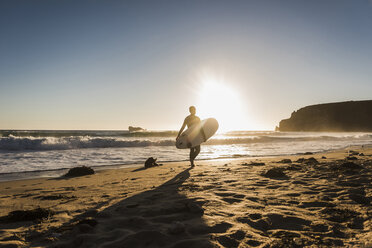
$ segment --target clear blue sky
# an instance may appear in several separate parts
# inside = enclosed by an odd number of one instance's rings
[[[352,100],[372,99],[372,1],[365,0],[251,1],[191,1],[112,1],[108,0],[80,1],[35,0],[31,1],[3,0],[0,4],[0,129],[125,129],[130,125],[136,125],[151,129],[178,129],[187,113],[189,104],[204,109],[202,118],[208,117],[206,106],[198,106],[199,101],[209,96],[198,94],[205,74],[222,84],[236,93],[236,97],[219,97],[220,103],[231,109],[238,105],[244,109],[240,112],[239,121],[234,119],[238,113],[233,111],[233,116],[220,119],[220,124],[237,129],[273,129],[281,119],[288,118],[292,111],[304,106],[319,103]]]

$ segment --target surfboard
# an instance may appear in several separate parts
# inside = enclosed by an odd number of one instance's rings
[[[190,127],[182,133],[176,141],[176,147],[179,149],[185,149],[195,147],[206,141],[215,134],[218,129],[219,125],[216,119],[212,118],[209,118],[202,121],[201,122]]]

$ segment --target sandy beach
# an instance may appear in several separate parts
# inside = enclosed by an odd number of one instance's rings
[[[166,163],[161,166],[147,169],[137,168],[115,169],[100,171],[93,175],[73,178],[45,178],[4,182],[0,183],[1,192],[0,205],[0,247],[7,247],[272,247],[372,247],[371,201],[372,197],[372,148],[353,147],[354,155],[347,150],[334,151],[326,153],[279,157],[242,158],[236,159],[198,161],[196,167],[190,168],[187,162]],[[17,210],[31,210],[40,208],[48,211],[47,218],[29,221],[20,221],[10,217],[9,212]]]
[[[352,1],[325,0],[241,1],[121,1],[115,0],[81,1],[0,1],[0,194],[0,248],[292,248],[343,247],[372,248],[372,48],[372,0]]]

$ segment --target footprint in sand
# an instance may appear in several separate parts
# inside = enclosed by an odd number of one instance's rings
[[[229,235],[229,237],[234,238],[232,239],[240,240],[244,239],[247,235],[245,231],[241,230],[237,230],[237,231]]]
[[[332,188],[330,189],[325,189],[321,191],[324,193],[332,193],[339,192],[345,189],[341,188]]]
[[[20,195],[20,198],[25,198],[30,197],[35,195],[37,194],[33,194],[29,193],[28,194],[24,194]]]
[[[66,191],[76,191],[76,188],[74,187],[62,187],[62,189],[64,189]]]
[[[223,235],[217,237],[218,242],[224,247],[230,248],[237,247],[238,247],[241,242],[247,235],[243,230],[239,230],[231,234]]]
[[[360,213],[349,209],[338,208],[334,207],[327,207],[320,212],[323,214],[325,214],[327,220],[340,223],[346,222],[359,217]]]
[[[292,205],[297,205],[301,202],[293,200],[290,200],[286,202],[289,204]]]
[[[277,189],[283,187],[279,185],[270,185],[265,188],[270,189]]]
[[[231,204],[239,202],[241,202],[245,195],[241,194],[234,193],[230,192],[216,192],[215,195],[223,197],[222,198],[222,200]]]
[[[279,230],[281,231],[276,231],[272,233],[273,238],[274,237],[278,239],[275,240],[270,242],[270,247],[307,247],[311,244],[307,238],[305,237],[301,237],[301,235],[295,232],[291,232],[283,230]]]
[[[216,192],[215,195],[224,197],[225,196],[234,196],[235,194],[236,193],[226,192]]]
[[[301,195],[300,193],[289,193],[285,195],[292,197],[297,197]]]
[[[39,195],[35,197],[34,198],[34,199],[45,200],[52,200],[69,199],[73,199],[77,197],[73,196],[67,196],[60,194],[52,194],[50,195]]]
[[[239,222],[247,224],[253,228],[262,231],[277,229],[290,230],[299,231],[303,231],[305,228],[305,226],[309,226],[312,222],[298,217],[292,216],[287,216],[280,214],[273,213],[271,214],[267,214],[260,219],[258,215],[236,218]]]
[[[318,222],[314,222],[316,223],[312,223],[311,226],[310,226],[313,232],[324,233],[329,231],[329,226],[327,224]]]
[[[223,181],[223,182],[228,184],[233,183],[238,181],[236,180],[227,180]]]
[[[247,197],[247,199],[251,201],[256,202],[260,201],[260,198],[256,197]]]
[[[248,217],[239,217],[238,216],[237,221],[241,223],[247,224],[254,229],[261,231],[262,231],[266,232],[269,228],[269,222],[266,217],[263,219],[261,218],[257,220],[253,220]]]
[[[317,191],[303,191],[302,194],[311,195],[317,195],[320,193]]]
[[[290,182],[293,184],[297,184],[305,185],[309,184],[303,181],[297,180]]]
[[[241,202],[243,200],[239,199],[238,199],[230,197],[226,197],[222,198],[222,200],[230,204],[237,203]]]
[[[41,188],[36,188],[32,189],[30,189],[23,191],[25,192],[36,191],[40,191],[43,189]]]
[[[226,235],[221,236],[217,237],[218,242],[224,247],[229,248],[238,247],[240,242]]]
[[[335,205],[331,203],[324,201],[308,201],[306,202],[300,202],[302,203],[298,206],[301,208],[317,208],[330,207],[334,207]]]
[[[262,214],[258,213],[252,213],[254,214],[249,214],[248,217],[253,220],[257,220],[262,218]]]
[[[261,245],[262,243],[261,242],[256,240],[251,239],[247,241],[246,240],[246,244],[247,244],[253,247],[257,247]]]
[[[349,195],[348,193],[349,198],[355,202],[359,204],[369,206],[371,201],[369,198],[361,194],[354,193],[350,193]]]

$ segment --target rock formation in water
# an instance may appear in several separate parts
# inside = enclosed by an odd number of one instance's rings
[[[128,128],[129,132],[139,132],[146,131],[146,129],[139,127],[129,126]]]
[[[322,104],[307,106],[292,113],[290,118],[282,120],[277,128],[278,131],[353,131],[372,131],[372,100],[366,101],[353,101],[333,103]]]

